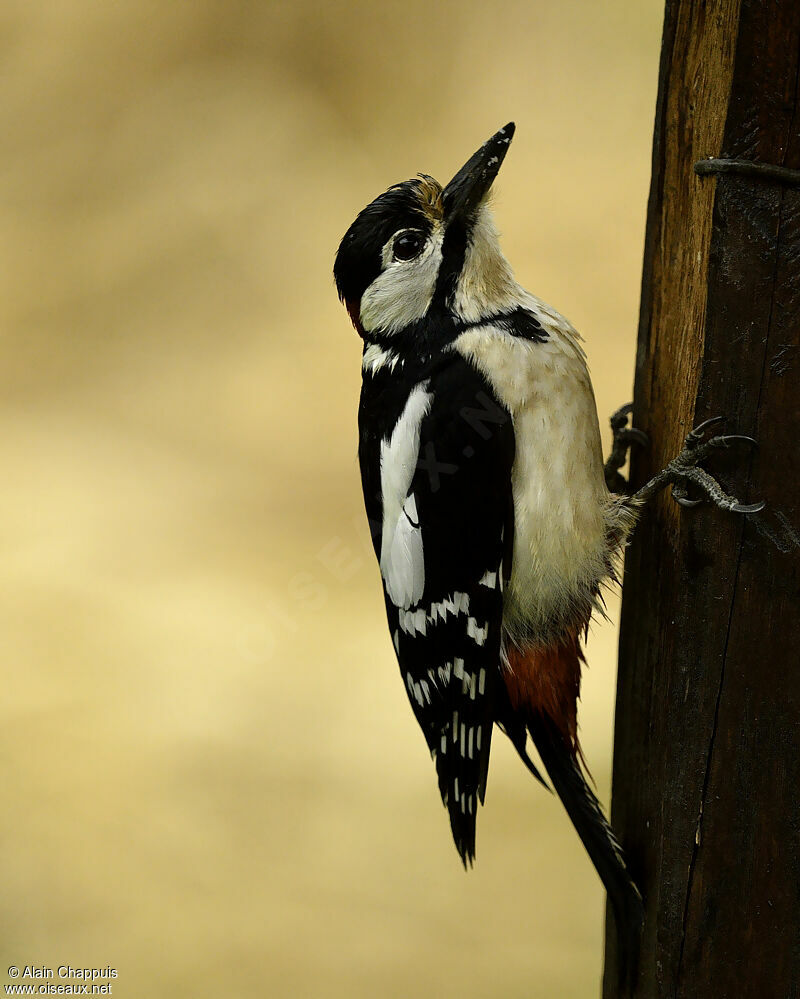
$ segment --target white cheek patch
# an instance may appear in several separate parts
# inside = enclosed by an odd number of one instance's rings
[[[363,328],[368,333],[378,330],[391,335],[425,316],[430,305],[435,290],[442,257],[442,233],[437,225],[420,256],[410,261],[391,260],[391,239],[383,250],[384,270],[367,288],[361,299],[360,319]]]
[[[408,494],[418,460],[421,421],[430,409],[433,396],[427,391],[428,381],[414,387],[389,440],[382,441],[380,468],[383,511],[380,568],[389,597],[398,608],[407,609],[420,600],[423,592],[425,579],[422,534],[417,515],[416,500],[413,494]]]

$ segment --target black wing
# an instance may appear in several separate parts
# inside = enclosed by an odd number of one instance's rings
[[[368,512],[384,581],[389,625],[409,699],[435,760],[442,799],[448,809],[455,843],[465,864],[474,858],[477,803],[484,800],[493,722],[505,694],[500,668],[503,568],[513,538],[511,472],[514,456],[514,435],[510,416],[497,400],[485,379],[461,355],[453,354],[415,388],[426,395],[412,470],[392,548],[381,535],[386,510],[381,509],[380,459],[376,467],[375,424],[362,397],[362,464]]]

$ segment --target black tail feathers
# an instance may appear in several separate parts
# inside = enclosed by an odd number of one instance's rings
[[[619,968],[621,990],[629,989],[636,977],[644,910],[641,894],[628,872],[620,845],[585,779],[577,761],[558,730],[548,718],[537,714],[528,723],[529,730],[547,772],[606,889],[614,913],[619,945]]]

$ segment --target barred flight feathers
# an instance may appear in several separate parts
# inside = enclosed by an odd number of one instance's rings
[[[515,450],[511,416],[498,404],[484,378],[455,351],[426,372],[394,407],[386,405],[391,383],[378,377],[366,379],[362,396],[362,435],[360,453],[368,515],[380,528],[380,559],[389,625],[407,694],[436,764],[441,795],[449,813],[454,840],[465,865],[474,860],[476,810],[485,795],[492,731],[502,679],[500,673],[504,537],[511,512],[511,470]],[[395,412],[376,437],[375,421],[389,409]]]

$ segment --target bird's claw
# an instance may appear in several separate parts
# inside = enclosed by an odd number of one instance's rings
[[[628,420],[633,410],[633,403],[628,403],[613,413],[610,419],[610,423],[613,435],[612,449],[605,466],[605,475],[607,487],[613,492],[627,492],[628,484],[625,478],[619,473],[619,469],[625,464],[630,449],[633,445],[644,446],[649,445],[649,438],[646,433],[635,427],[628,425]]]
[[[744,504],[724,491],[714,477],[699,465],[712,451],[722,448],[727,448],[741,444],[757,447],[757,441],[748,435],[719,435],[703,440],[709,429],[725,422],[725,417],[717,416],[706,420],[693,429],[686,438],[683,450],[667,467],[668,481],[672,483],[672,495],[676,502],[684,508],[694,507],[703,503],[703,498],[691,499],[688,494],[687,486],[690,482],[702,492],[705,498],[721,509],[731,512],[745,514],[756,513],[765,507],[764,501],[748,504]]]
[[[714,426],[726,423],[726,417],[722,416],[717,416],[708,419],[692,429],[685,439],[685,448],[694,448],[699,446],[707,430]]]
[[[614,412],[610,418],[610,423],[613,431],[626,426],[628,418],[633,410],[633,402],[624,405]]]
[[[737,443],[746,443],[758,447],[757,441],[753,438],[745,435],[716,435],[704,441],[707,432],[710,428],[724,424],[727,419],[723,416],[717,416],[706,420],[691,430],[685,439],[684,450],[695,450],[702,447],[704,451],[716,448],[732,446]]]
[[[624,427],[618,433],[618,439],[628,446],[632,444],[637,444],[641,446],[647,446],[649,443],[649,437],[645,432],[635,427]]]
[[[630,442],[634,441],[643,445],[649,444],[649,439],[646,433],[633,426],[628,427],[628,419],[631,415],[633,411],[633,403],[628,403],[616,410],[610,418],[610,424],[614,437],[615,442],[620,437]]]
[[[674,500],[681,506],[685,508],[692,508],[702,504],[703,499],[689,499],[685,485],[679,482],[673,483],[671,492]]]
[[[752,504],[742,504],[738,503],[730,508],[731,512],[746,514],[756,513],[764,509],[767,503],[763,500]]]
[[[752,437],[745,435],[723,435],[713,437],[707,442],[710,447],[729,447],[741,442],[745,443],[757,448],[759,443]]]

